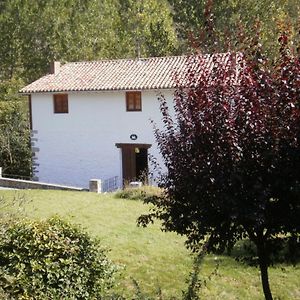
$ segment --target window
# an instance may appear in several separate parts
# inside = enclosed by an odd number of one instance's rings
[[[55,94],[53,95],[54,105],[54,113],[68,113],[68,94]]]
[[[135,91],[133,92],[126,92],[126,110],[129,111],[140,111],[142,110],[141,101],[141,92]]]

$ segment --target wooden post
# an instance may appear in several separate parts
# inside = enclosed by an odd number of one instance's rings
[[[0,179],[2,176],[2,167],[0,167]]]

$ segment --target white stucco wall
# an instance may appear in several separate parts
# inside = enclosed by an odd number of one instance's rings
[[[32,130],[37,131],[33,136],[37,139],[34,146],[40,150],[36,153],[36,175],[40,181],[54,183],[66,184],[83,187],[88,186],[88,182],[92,178],[106,179],[115,176],[122,178],[121,150],[116,147],[115,143],[122,143],[153,144],[149,151],[160,160],[153,132],[153,128],[150,122],[150,117],[161,126],[161,114],[159,110],[158,91],[142,91],[142,112],[126,112],[125,90],[116,92],[76,92],[69,93],[69,114],[54,114],[53,109],[53,97],[51,93],[39,94],[32,94]],[[171,105],[173,92],[169,90],[161,91]],[[130,138],[130,134],[136,134],[139,138],[134,142]]]

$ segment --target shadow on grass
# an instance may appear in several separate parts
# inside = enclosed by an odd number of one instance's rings
[[[273,239],[269,242],[268,246],[268,250],[270,254],[270,264],[273,265],[284,263],[286,264],[295,265],[300,262],[300,237],[292,237],[288,238],[279,238]],[[231,251],[228,251],[224,254],[233,258],[240,262],[245,263],[251,266],[255,266],[258,265],[258,260],[256,248],[253,242],[248,239],[244,239],[246,240],[238,241]]]

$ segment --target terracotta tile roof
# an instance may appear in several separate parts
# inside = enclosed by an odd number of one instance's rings
[[[159,57],[135,59],[129,59],[107,60],[95,61],[73,62],[64,64],[60,67],[60,71],[56,74],[49,74],[42,77],[20,90],[20,93],[27,94],[43,92],[90,91],[125,90],[162,89],[170,89],[176,86],[175,74],[183,75],[187,72],[190,59],[188,56],[172,56],[170,57]],[[206,70],[211,70],[213,63],[213,57],[217,55],[223,62],[227,61],[228,54],[202,55],[201,64],[201,69]]]

